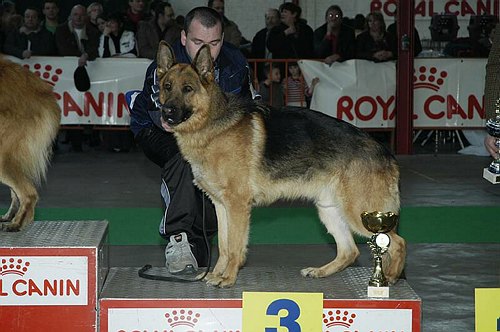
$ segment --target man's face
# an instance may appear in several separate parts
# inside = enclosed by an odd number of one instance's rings
[[[81,6],[77,6],[72,9],[71,14],[71,22],[73,27],[76,28],[80,29],[84,27],[85,26],[86,18],[87,17],[85,8]]]
[[[36,11],[29,9],[27,9],[24,14],[24,23],[25,27],[31,30],[35,30],[37,29],[39,25],[38,14]]]
[[[130,0],[129,2],[129,6],[132,12],[135,13],[141,13],[144,11],[145,3],[144,5],[144,0]]]
[[[59,8],[57,7],[56,3],[50,2],[48,2],[44,4],[43,13],[47,19],[52,20],[58,19],[57,18],[57,16],[59,12]]]
[[[224,16],[224,2],[220,0],[214,0],[213,3],[212,8],[216,11],[222,16]]]
[[[181,44],[186,47],[186,51],[193,60],[199,49],[205,44],[209,46],[211,54],[213,60],[217,59],[223,43],[223,36],[221,24],[218,24],[212,27],[208,28],[204,26],[195,17],[191,23],[188,31],[181,31]]]
[[[336,27],[341,25],[342,21],[342,16],[336,9],[328,11],[328,12],[326,16],[326,21]]]
[[[170,22],[171,20],[175,19],[175,15],[172,8],[167,6],[164,8],[164,13],[159,15],[158,19],[160,24],[166,24]]]
[[[268,11],[265,16],[265,19],[266,27],[270,28],[279,25],[281,21],[280,20],[280,15],[278,11],[274,10],[268,10]]]

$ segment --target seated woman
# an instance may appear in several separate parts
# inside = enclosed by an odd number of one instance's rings
[[[124,57],[136,57],[137,54],[135,40],[135,36],[134,32],[122,29],[124,23],[122,14],[117,13],[108,15],[106,22],[106,25],[100,39],[98,51],[99,51],[99,56],[104,58],[109,57],[115,57],[119,56]]]
[[[366,16],[367,26],[367,30],[359,34],[356,39],[356,59],[364,59],[379,62],[394,60],[395,56],[392,50],[390,42],[391,36],[387,33],[384,18],[380,12],[372,12]]]

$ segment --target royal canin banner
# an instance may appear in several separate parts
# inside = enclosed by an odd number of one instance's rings
[[[242,332],[242,307],[233,307],[236,301],[226,300],[167,300],[156,303],[134,300],[115,300],[111,301],[101,300],[101,332],[206,332]],[[407,332],[420,330],[420,319],[418,310],[412,301],[398,301],[399,306],[392,303],[388,305],[382,301],[372,301],[363,305],[363,301],[343,300],[341,307],[335,307],[335,300],[331,300],[329,304],[323,309],[322,326],[322,332],[384,332],[388,331]],[[286,330],[277,318],[275,326],[269,326],[269,331]],[[163,307],[164,302],[182,304],[178,307],[174,306]],[[155,307],[140,307],[151,305]]]
[[[21,60],[14,57],[7,58],[22,65],[53,86],[55,96],[62,111],[61,125],[79,125],[83,124],[96,125],[111,125],[128,126],[130,122],[129,110],[125,98],[125,93],[132,90],[142,90],[146,69],[152,60],[135,58],[100,58],[93,61],[89,61],[86,67],[91,83],[90,91],[79,92],[75,87],[73,75],[78,63],[78,57],[33,57],[29,59]]]
[[[75,306],[88,304],[88,257],[84,256],[0,256],[0,306],[27,306],[31,305],[38,306]]]
[[[32,71],[54,87],[54,92],[62,111],[61,125],[107,125],[128,126],[130,121],[129,110],[125,98],[125,93],[132,90],[142,90],[146,68],[151,62],[147,59],[127,58],[97,59],[88,63],[87,70],[92,83],[88,92],[79,92],[74,85],[73,74],[77,64],[77,57],[35,57],[25,60],[8,57]],[[299,63],[308,85],[314,77],[320,77],[320,83],[316,86],[312,100],[311,108],[341,119],[363,128],[394,128],[396,115],[395,102],[396,81],[395,62],[375,63],[364,60],[351,60],[329,66],[317,61],[303,60]],[[486,59],[416,58],[414,64],[414,128],[484,128],[483,94]]]
[[[351,123],[361,128],[394,128],[397,114],[395,97],[396,85],[396,73],[395,62],[374,63],[366,60],[351,60],[329,66],[321,62],[309,60],[302,60],[298,62],[308,86],[314,77],[319,77],[319,82],[315,88],[310,108]],[[414,90],[414,105],[413,124],[415,128],[484,128],[483,93],[486,59],[477,59],[424,58],[415,60],[413,76]]]

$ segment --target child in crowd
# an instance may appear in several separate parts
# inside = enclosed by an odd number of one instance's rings
[[[309,103],[308,101],[312,95],[314,90],[315,85],[319,82],[319,78],[314,78],[310,87],[308,87],[303,77],[300,69],[297,62],[292,62],[288,64],[288,70],[289,74],[287,78],[284,82],[284,86],[287,106],[308,107]]]
[[[264,75],[266,78],[259,83],[259,93],[261,96],[263,102],[276,108],[281,108],[284,104],[284,97],[283,90],[281,82],[281,74],[279,66],[276,63],[273,67],[271,63],[265,63],[263,71]]]

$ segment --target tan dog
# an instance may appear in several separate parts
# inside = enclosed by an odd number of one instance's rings
[[[253,205],[269,204],[278,199],[309,199],[317,206],[320,219],[337,243],[337,258],[321,267],[309,267],[302,270],[302,275],[310,277],[324,277],[345,269],[360,255],[351,232],[368,237],[372,235],[363,227],[360,215],[365,211],[388,211],[399,212],[399,169],[393,156],[381,145],[357,128],[347,123],[307,109],[288,111],[270,110],[264,106],[223,93],[214,79],[213,65],[208,46],[201,47],[192,64],[176,64],[172,50],[168,44],[161,42],[157,57],[163,122],[172,129],[184,158],[191,164],[196,185],[206,192],[215,205],[218,221],[219,257],[213,271],[206,277],[207,283],[221,287],[230,287],[235,283],[239,269],[245,262],[248,242],[250,213]],[[404,266],[406,253],[405,241],[393,231],[389,234],[392,241],[384,268],[389,282],[396,282]]]
[[[29,71],[14,63],[0,57],[0,182],[10,187],[12,201],[9,209],[6,214],[0,217],[0,230],[7,231],[19,231],[31,223],[34,217],[34,211],[38,198],[36,186],[44,179],[52,149],[52,144],[57,134],[60,124],[61,113],[50,85]]]

